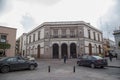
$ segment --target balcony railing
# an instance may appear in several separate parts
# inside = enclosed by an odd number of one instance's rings
[[[79,36],[77,35],[51,35],[50,38],[77,38]]]

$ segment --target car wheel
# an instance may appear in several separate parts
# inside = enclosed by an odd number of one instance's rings
[[[83,65],[79,62],[78,65],[81,66]]]
[[[92,62],[91,67],[91,68],[95,68],[95,66]]]
[[[30,65],[29,68],[30,70],[34,70],[35,68],[35,66],[34,65]]]
[[[9,67],[7,66],[3,66],[1,69],[2,74],[3,73],[5,73],[9,72]]]
[[[104,66],[101,66],[101,68],[104,68]]]

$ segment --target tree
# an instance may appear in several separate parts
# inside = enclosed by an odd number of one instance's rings
[[[6,49],[10,49],[11,45],[8,43],[0,42],[0,49],[4,51],[3,54],[4,56],[5,54]]]

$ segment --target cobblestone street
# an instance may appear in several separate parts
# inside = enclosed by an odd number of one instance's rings
[[[66,64],[63,63],[63,60],[38,60],[38,63],[39,65],[37,69],[32,71],[28,70],[18,71],[6,73],[4,74],[0,73],[0,80],[120,80],[120,68],[115,68],[109,67],[103,68],[105,69],[97,68],[93,69],[89,67],[77,66],[76,64],[76,60],[68,60]],[[111,63],[118,64],[119,67],[119,62],[120,60],[117,60],[117,62],[114,58],[113,62],[109,62],[110,66],[111,65],[113,64]],[[49,74],[48,72],[48,67],[50,64],[51,70]],[[75,74],[73,71],[73,67],[75,64]]]

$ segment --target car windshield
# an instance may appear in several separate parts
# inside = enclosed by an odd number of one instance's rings
[[[0,61],[2,61],[8,58],[6,57],[2,58],[1,57]]]
[[[98,56],[93,56],[94,58],[99,59],[104,59],[102,57]]]

